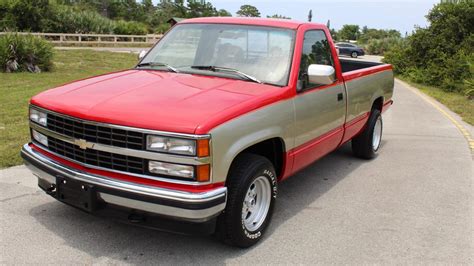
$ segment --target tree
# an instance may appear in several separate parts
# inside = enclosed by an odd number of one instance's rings
[[[185,17],[187,18],[202,17],[219,16],[223,17],[228,16],[232,16],[231,13],[224,9],[217,10],[210,2],[202,1],[188,1],[186,8],[186,13]]]
[[[37,32],[42,31],[42,27],[46,24],[49,24],[49,20],[52,16],[54,5],[47,0],[30,1],[28,0],[18,0],[11,3],[10,9],[7,13],[13,14],[16,26],[18,30],[25,31],[29,30],[30,31]]]
[[[261,15],[257,8],[251,5],[242,5],[238,11],[236,12],[238,16],[243,17],[260,17]]]
[[[383,30],[375,29],[364,26],[358,38],[358,42],[362,44],[364,44],[370,41],[370,40],[393,39],[397,39],[401,38],[401,35],[399,31],[393,29]]]
[[[332,38],[334,39],[332,40],[339,40],[337,33],[337,32],[333,27],[331,30],[330,28],[330,33]]]
[[[367,26],[363,26],[362,31],[362,35],[367,34],[367,33],[369,30]]]
[[[359,26],[357,25],[351,25],[345,24],[347,25],[343,25],[342,29],[338,32],[338,36],[340,40],[357,40],[360,33],[359,30]]]
[[[396,73],[406,76],[415,82],[437,86],[446,91],[455,91],[466,94],[469,98],[474,96],[474,75],[472,67],[474,64],[474,1],[449,1],[449,2],[436,4],[426,17],[431,24],[426,28],[417,28],[412,35],[408,36],[405,43],[396,49],[393,49],[385,54],[385,61],[392,64]]]
[[[217,16],[224,17],[230,17],[233,15],[230,12],[224,9],[220,9],[219,11],[218,9]]]
[[[290,17],[282,16],[284,15],[275,14],[271,16],[268,16],[267,14],[267,18],[271,18],[282,19],[291,19]]]
[[[169,29],[169,25],[167,22],[170,18],[175,17],[183,18],[187,17],[187,9],[183,2],[184,1],[161,1],[157,6],[155,11],[151,18],[151,22],[150,23],[152,27],[154,27],[156,32],[162,33]]]

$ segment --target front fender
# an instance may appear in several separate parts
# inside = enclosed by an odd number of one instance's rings
[[[294,140],[291,134],[294,126],[294,117],[292,100],[284,100],[258,109],[226,122],[211,130],[210,132],[212,139],[212,174],[213,182],[225,182],[230,167],[234,159],[244,150],[253,145],[272,138],[282,138],[287,150],[294,147]]]

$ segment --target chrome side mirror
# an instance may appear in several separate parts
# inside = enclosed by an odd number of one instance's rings
[[[138,59],[139,61],[143,59],[147,53],[147,51],[143,50],[138,54]]]
[[[308,81],[313,84],[325,85],[329,85],[335,82],[336,78],[335,77],[335,71],[334,67],[326,65],[312,64],[308,67],[307,76],[308,74]]]

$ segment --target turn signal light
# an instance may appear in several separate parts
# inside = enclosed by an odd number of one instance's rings
[[[210,165],[208,164],[204,165],[198,165],[197,167],[196,176],[196,180],[199,182],[205,182],[210,180]]]
[[[200,157],[206,157],[210,155],[209,139],[200,139],[198,140],[197,141],[197,156]]]

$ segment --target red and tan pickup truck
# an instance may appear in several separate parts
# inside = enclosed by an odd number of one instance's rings
[[[349,141],[356,156],[367,159],[374,158],[381,144],[382,130],[382,114],[392,103],[394,81],[391,65],[339,59],[328,29],[324,25],[287,20],[235,18],[198,18],[183,21],[174,26],[141,60],[135,68],[81,80],[40,93],[31,99],[29,114],[32,142],[23,146],[21,153],[26,165],[34,172],[42,189],[60,201],[89,212],[116,208],[133,215],[166,217],[167,221],[182,221],[193,224],[210,224],[216,236],[228,243],[242,247],[252,246],[261,238],[270,221],[277,197],[277,186],[283,180]]]

